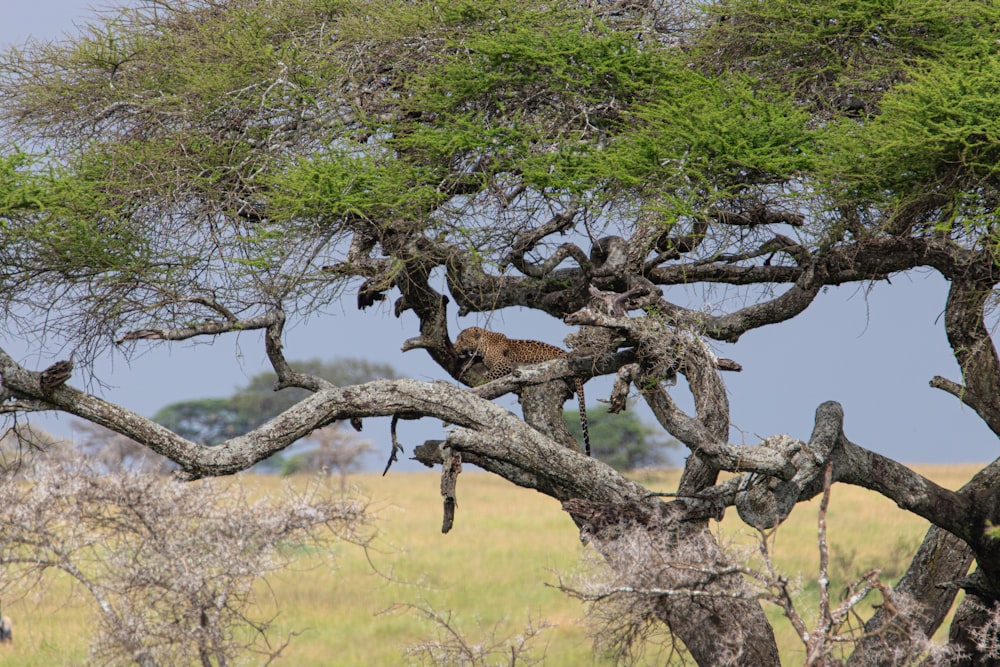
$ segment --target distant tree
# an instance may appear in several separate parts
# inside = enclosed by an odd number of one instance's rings
[[[106,473],[113,473],[125,471],[165,474],[176,467],[170,460],[150,450],[132,439],[93,423],[76,420],[70,424],[74,434],[75,449],[69,449],[64,447],[60,450],[48,449],[49,456],[56,456],[58,451],[70,451],[72,455],[81,454],[88,460],[88,466]]]
[[[648,426],[632,410],[613,413],[601,408],[587,409],[588,423],[593,455],[617,470],[624,471],[645,467],[662,466],[669,462],[666,450],[678,447],[680,443],[672,438],[664,438],[661,431]],[[577,411],[565,410],[564,417],[567,427],[578,441],[582,441],[581,427]]]
[[[363,545],[370,539],[366,505],[347,498],[334,498],[317,486],[297,492],[290,489],[255,500],[234,480],[208,480],[192,483],[135,472],[112,472],[84,457],[38,454],[28,484],[15,483],[7,476],[0,483],[0,588],[8,598],[49,582],[48,572],[59,571],[77,582],[95,604],[90,650],[92,664],[152,667],[195,664],[220,667],[255,654],[268,664],[289,642],[272,636],[269,619],[260,616],[254,605],[256,585],[269,574],[287,566],[290,545],[326,546],[341,539]]]
[[[156,412],[153,419],[162,425],[195,442],[207,445],[217,444],[242,432],[239,428],[257,420],[252,416],[241,414],[233,402],[232,398],[204,398],[178,402],[167,405]]]
[[[348,473],[360,468],[363,456],[373,448],[372,440],[361,439],[352,431],[339,424],[325,427],[312,432],[305,440],[315,444],[310,449],[285,460],[282,469],[283,474],[291,474],[306,471],[324,471],[333,475],[335,471],[339,476],[340,492],[346,492],[346,480]]]
[[[288,387],[276,390],[277,377],[272,371],[255,375],[245,386],[238,388],[230,397],[197,399],[170,404],[159,410],[152,419],[188,439],[208,445],[215,445],[225,440],[250,431],[299,402],[312,392],[300,387]],[[316,359],[300,362],[289,362],[292,371],[322,378],[337,386],[346,386],[380,378],[393,378],[397,375],[391,365],[355,358],[344,358],[326,362]]]

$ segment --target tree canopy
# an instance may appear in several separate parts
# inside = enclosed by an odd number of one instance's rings
[[[109,428],[171,458],[189,478],[238,472],[336,419],[437,417],[452,425],[444,439],[417,447],[416,457],[454,479],[461,459],[555,498],[623,580],[617,595],[639,597],[639,614],[668,626],[700,665],[777,663],[773,635],[748,578],[716,542],[708,525],[731,505],[750,526],[769,530],[797,504],[840,482],[872,488],[933,525],[895,590],[868,582],[888,600],[856,637],[851,665],[915,661],[961,588],[967,593],[951,630],[952,645],[978,660],[991,659],[979,637],[1000,597],[1000,545],[984,528],[1000,522],[999,467],[987,465],[959,491],[949,491],[845,438],[839,404],[820,404],[809,442],[777,436],[746,448],[729,445],[729,409],[723,376],[740,366],[714,356],[707,344],[795,318],[828,286],[883,281],[900,272],[930,268],[950,283],[942,324],[956,361],[954,379],[934,377],[930,384],[967,406],[1000,435],[1000,361],[990,336],[994,288],[1000,280],[995,212],[997,181],[1000,9],[990,3],[901,0],[894,2],[602,2],[331,0],[149,0],[95,21],[72,41],[31,43],[0,56],[0,296],[4,339],[22,337],[72,349],[79,375],[100,352],[260,330],[280,388],[312,392],[270,421],[209,448],[67,384],[42,392],[38,375],[0,350],[5,413],[61,410]],[[338,303],[364,308],[386,299],[421,323],[402,349],[431,357],[447,375],[474,388],[406,379],[339,386],[285,360],[284,323],[309,316],[335,318]],[[617,375],[611,406],[623,408],[630,391],[646,400],[663,429],[690,449],[677,497],[662,500],[581,453],[560,416],[573,376]],[[574,326],[570,356],[487,383],[483,365],[467,365],[453,350],[448,314],[490,313],[513,307],[538,310]],[[677,285],[737,288],[743,297],[733,309],[667,300],[663,288]],[[837,643],[831,614],[820,614],[819,626],[801,630],[811,664],[827,664]],[[523,420],[486,400],[513,391],[522,399]],[[685,389],[694,396],[694,414],[684,413],[670,395]]]

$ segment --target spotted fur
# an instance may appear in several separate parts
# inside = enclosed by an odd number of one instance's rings
[[[522,365],[538,363],[567,356],[567,352],[556,346],[541,341],[529,340],[511,339],[502,334],[486,330],[479,327],[470,327],[460,332],[455,341],[455,348],[459,355],[479,357],[487,369],[487,377],[491,380],[498,379],[510,373],[514,368]],[[581,425],[586,453],[590,457],[591,449],[586,412],[583,382],[582,378],[574,378],[578,397]]]

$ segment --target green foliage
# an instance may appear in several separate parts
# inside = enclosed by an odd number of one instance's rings
[[[630,129],[622,134],[602,156],[608,173],[613,173],[623,186],[638,188],[643,194],[679,192],[691,205],[700,189],[715,189],[720,200],[727,190],[743,189],[747,180],[783,179],[811,168],[810,144],[813,140],[808,124],[808,115],[784,94],[758,90],[750,80],[735,74],[724,78],[710,78],[677,64],[650,101],[634,106],[627,119]],[[674,206],[683,206],[683,202],[674,200]]]
[[[600,407],[587,411],[589,432],[592,448],[592,455],[619,471],[627,471],[649,466],[665,466],[668,462],[665,450],[675,448],[678,443],[674,439],[664,440],[660,432],[642,422],[634,411],[624,411],[620,413],[611,413]],[[564,411],[565,423],[577,441],[582,443],[582,435],[579,413],[575,411]]]
[[[747,0],[737,0],[720,4],[710,10],[721,18],[708,26],[693,53],[715,80],[740,70],[757,80],[768,79],[786,89],[812,118],[806,150],[812,158],[803,173],[822,195],[829,211],[845,206],[858,211],[863,222],[876,223],[879,229],[959,231],[958,235],[992,247],[995,243],[989,219],[1000,198],[996,181],[996,127],[998,38],[1000,34],[1000,8],[987,3],[926,0],[815,3],[801,0],[781,0],[764,4]],[[725,63],[725,73],[714,63]]]
[[[230,397],[201,399],[178,402],[161,408],[154,416],[154,420],[184,437],[208,445],[215,445],[227,439],[247,432],[264,423],[309,395],[307,389],[287,388],[275,393],[273,389],[275,374],[268,372],[254,376],[247,385],[240,388]],[[293,370],[319,376],[339,386],[361,383],[374,379],[396,377],[394,369],[387,364],[370,362],[362,359],[345,358],[329,362],[314,360],[292,363]]]
[[[1,130],[2,305],[27,304],[68,339],[105,342],[128,327],[179,326],[213,316],[193,296],[221,303],[243,317],[274,306],[307,312],[340,296],[345,278],[319,268],[342,258],[359,228],[371,233],[374,243],[393,230],[422,229],[427,238],[457,241],[479,267],[503,261],[516,234],[573,199],[590,207],[586,235],[640,218],[665,227],[705,220],[717,205],[739,210],[759,204],[818,213],[798,243],[820,245],[828,232],[825,215],[849,207],[887,227],[894,215],[941,229],[963,229],[979,243],[996,244],[985,221],[1000,200],[995,183],[999,8],[971,1],[832,2],[730,0],[695,10],[673,32],[645,25],[637,14],[606,12],[599,6],[532,1],[274,0],[200,1],[126,10],[85,28],[79,39],[9,51],[0,58]],[[378,278],[387,286],[402,269],[397,249]],[[731,252],[732,237],[701,246],[707,252]],[[47,146],[46,156],[27,157],[14,144]]]
[[[409,78],[410,91],[404,107],[428,121],[399,133],[394,143],[406,154],[433,160],[490,158],[489,169],[496,174],[517,169],[535,186],[569,189],[593,185],[593,181],[578,182],[574,156],[594,149],[599,133],[607,131],[618,110],[648,88],[655,77],[656,58],[640,52],[627,36],[585,23],[585,15],[563,6],[493,1],[476,8],[476,12],[452,11],[461,27],[440,59]],[[613,99],[605,109],[582,118],[579,113]],[[551,173],[564,176],[541,177]]]
[[[148,268],[150,259],[148,240],[142,232],[110,205],[95,182],[92,172],[85,169],[76,171],[53,165],[44,166],[39,160],[15,153],[0,163],[0,178],[4,183],[0,192],[0,218],[3,222],[3,246],[0,253],[4,265],[11,267],[35,266],[39,268],[57,268],[65,277],[96,273],[121,284]]]
[[[731,0],[708,8],[719,19],[709,24],[703,40],[696,48],[702,58],[718,67],[745,69],[762,78],[769,77],[819,108],[831,105],[838,93],[878,93],[906,77],[906,72],[922,63],[947,61],[959,62],[982,53],[982,48],[992,42],[1000,22],[1000,10],[992,4],[971,1],[945,2],[934,0],[865,1],[843,0],[819,3],[808,0],[781,0],[765,3],[748,0]]]
[[[960,220],[965,224],[974,224],[990,216],[1000,193],[1000,130],[995,111],[1000,100],[1000,53],[972,62],[931,64],[885,96],[882,102],[882,113],[866,125],[844,124],[830,141],[840,149],[834,154],[839,160],[831,166],[840,173],[839,181],[854,196],[874,201],[886,207],[893,204],[926,207],[929,213],[937,215],[944,208],[948,214],[938,225]],[[865,156],[865,160],[851,159],[857,155]]]
[[[325,216],[337,217],[354,216],[372,220],[420,220],[430,215],[444,200],[444,195],[430,184],[434,181],[435,170],[398,164],[394,159],[355,152],[328,151],[311,158],[298,160],[280,178],[270,201],[277,215],[286,214],[292,219]]]
[[[760,82],[739,75],[710,77],[693,70],[683,54],[642,44],[630,35],[616,32],[568,7],[500,3],[504,9],[483,10],[478,32],[461,38],[461,46],[410,79],[406,108],[419,115],[420,123],[400,131],[392,143],[406,157],[435,162],[485,164],[492,174],[516,172],[526,185],[538,190],[578,193],[643,186],[648,192],[691,182],[746,180],[747,172],[780,176],[809,167],[802,150],[808,139],[807,116],[788,96],[762,87]]]
[[[14,152],[8,155],[0,156],[0,221],[22,211],[36,210],[42,206],[39,189],[31,177],[30,170],[35,161],[29,155],[19,152]]]

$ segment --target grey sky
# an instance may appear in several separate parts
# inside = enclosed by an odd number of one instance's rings
[[[942,315],[947,284],[934,273],[893,276],[892,285],[832,287],[796,320],[748,333],[737,345],[713,344],[716,353],[742,363],[743,373],[726,373],[734,425],[732,442],[756,443],[760,437],[784,432],[804,439],[810,435],[814,410],[823,400],[840,400],[846,411],[845,432],[855,443],[905,462],[983,462],[996,458],[997,440],[971,410],[962,407],[955,398],[927,386],[934,374],[961,380],[945,339]],[[212,344],[179,344],[138,353],[129,365],[119,355],[102,359],[95,373],[102,384],[90,390],[148,416],[172,401],[229,394],[251,376],[267,369],[260,336],[252,332],[235,339],[224,338]],[[327,313],[289,328],[285,350],[291,359],[354,355],[391,363],[403,375],[425,380],[445,379],[445,375],[422,351],[400,352],[402,341],[417,334],[417,319],[408,313],[398,320],[391,315],[391,305],[361,316],[354,310],[353,296]],[[46,0],[42,2],[5,1],[0,26],[0,47],[23,43],[30,34],[41,39],[58,38],[87,16],[94,3],[83,0]],[[569,328],[544,315],[510,310],[494,316],[489,325],[515,338],[532,337],[560,345]],[[0,326],[0,344],[30,368],[41,368],[56,360],[55,353],[31,351],[20,341],[10,340]],[[401,436],[408,449],[428,437],[441,437],[440,423],[426,420],[401,426]],[[388,452],[388,420],[368,420],[364,435],[375,440],[380,458]],[[740,304],[738,293],[676,297],[667,290],[667,299],[707,301],[730,311]],[[606,395],[610,382],[596,380],[587,384],[589,404]],[[484,321],[453,316],[448,325],[455,331]],[[50,430],[66,433],[65,417],[59,422],[45,421]],[[683,387],[677,387],[675,398],[682,399]]]

